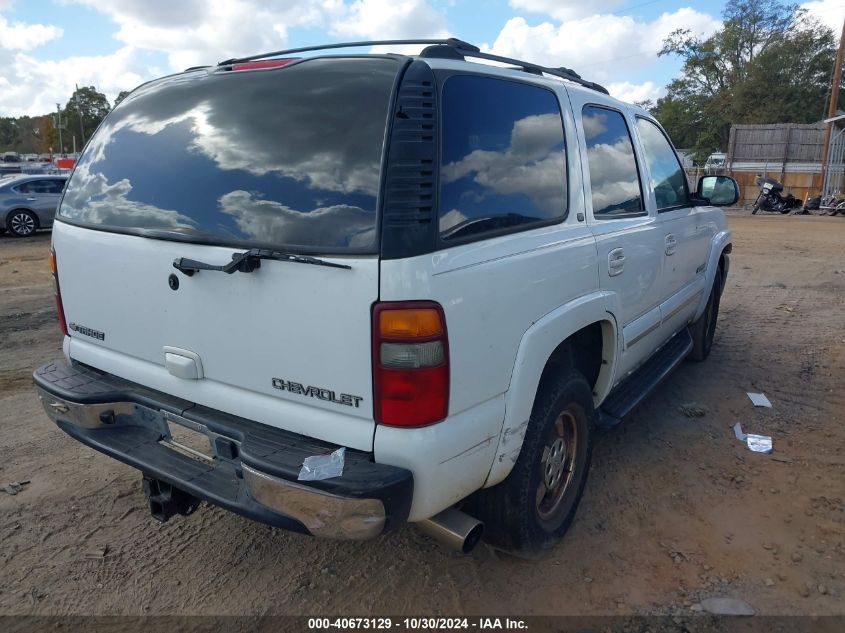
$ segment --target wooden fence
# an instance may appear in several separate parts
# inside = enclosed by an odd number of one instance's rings
[[[741,191],[740,204],[747,204],[755,199],[759,190],[756,181],[759,176],[768,176],[783,183],[786,191],[803,200],[818,193],[822,186],[822,170],[821,163],[825,132],[825,123],[805,124],[786,124],[756,125],[734,124],[730,131],[728,153],[728,173],[738,181]]]

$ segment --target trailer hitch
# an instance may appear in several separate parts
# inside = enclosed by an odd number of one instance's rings
[[[177,488],[166,482],[149,477],[145,475],[143,479],[143,487],[144,493],[149,502],[150,511],[153,518],[164,523],[176,514],[187,516],[193,513],[198,507],[201,500]]]

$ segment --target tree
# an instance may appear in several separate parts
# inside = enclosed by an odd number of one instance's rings
[[[56,128],[52,114],[48,114],[37,118],[37,125],[39,141],[38,153],[47,153],[51,151],[51,148],[58,149],[58,132]]]
[[[819,120],[824,112],[828,83],[835,56],[835,38],[831,30],[809,16],[806,11],[793,4],[784,4],[776,0],[729,0],[723,12],[723,28],[705,40],[694,36],[688,30],[676,30],[665,40],[660,56],[673,55],[684,60],[681,75],[668,84],[666,96],[658,100],[652,111],[661,121],[678,146],[690,147],[699,161],[714,151],[726,149],[731,123],[807,123]]]
[[[81,134],[82,138],[77,146],[78,150],[112,108],[105,95],[97,91],[94,86],[77,88],[69,100],[62,113],[63,122],[65,127],[64,145],[69,146],[69,136]]]
[[[125,97],[130,93],[130,91],[124,90],[119,93],[115,99],[114,106],[116,108],[118,104],[122,102]]]

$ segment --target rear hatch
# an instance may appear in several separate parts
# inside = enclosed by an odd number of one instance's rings
[[[370,330],[370,307],[378,297],[377,201],[388,108],[399,63],[388,57],[312,59],[268,69],[237,71],[218,69],[193,71],[154,82],[135,91],[110,114],[89,143],[68,184],[53,237],[64,309],[70,332],[66,350],[73,359],[187,400],[271,425],[364,450],[371,450],[373,432]],[[173,264],[180,258],[214,266],[229,264],[235,255],[258,248],[273,252],[276,259],[249,260],[260,265],[250,272],[178,271]],[[286,261],[280,253],[311,256]]]

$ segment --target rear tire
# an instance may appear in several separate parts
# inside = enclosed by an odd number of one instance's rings
[[[566,532],[573,520],[586,483],[592,451],[592,437],[596,419],[591,388],[581,373],[567,368],[564,373],[542,383],[538,391],[518,459],[508,477],[498,485],[478,492],[468,500],[467,511],[485,522],[484,539],[492,545],[509,551],[529,553],[553,547]]]
[[[23,209],[11,211],[7,217],[6,225],[10,233],[17,237],[28,237],[34,234],[38,228],[38,221],[36,216],[30,211]]]
[[[704,361],[709,356],[714,338],[720,303],[720,287],[722,270],[720,266],[717,272],[717,276],[712,287],[710,295],[702,315],[688,327],[693,341],[693,347],[688,357],[691,360],[698,362]]]

